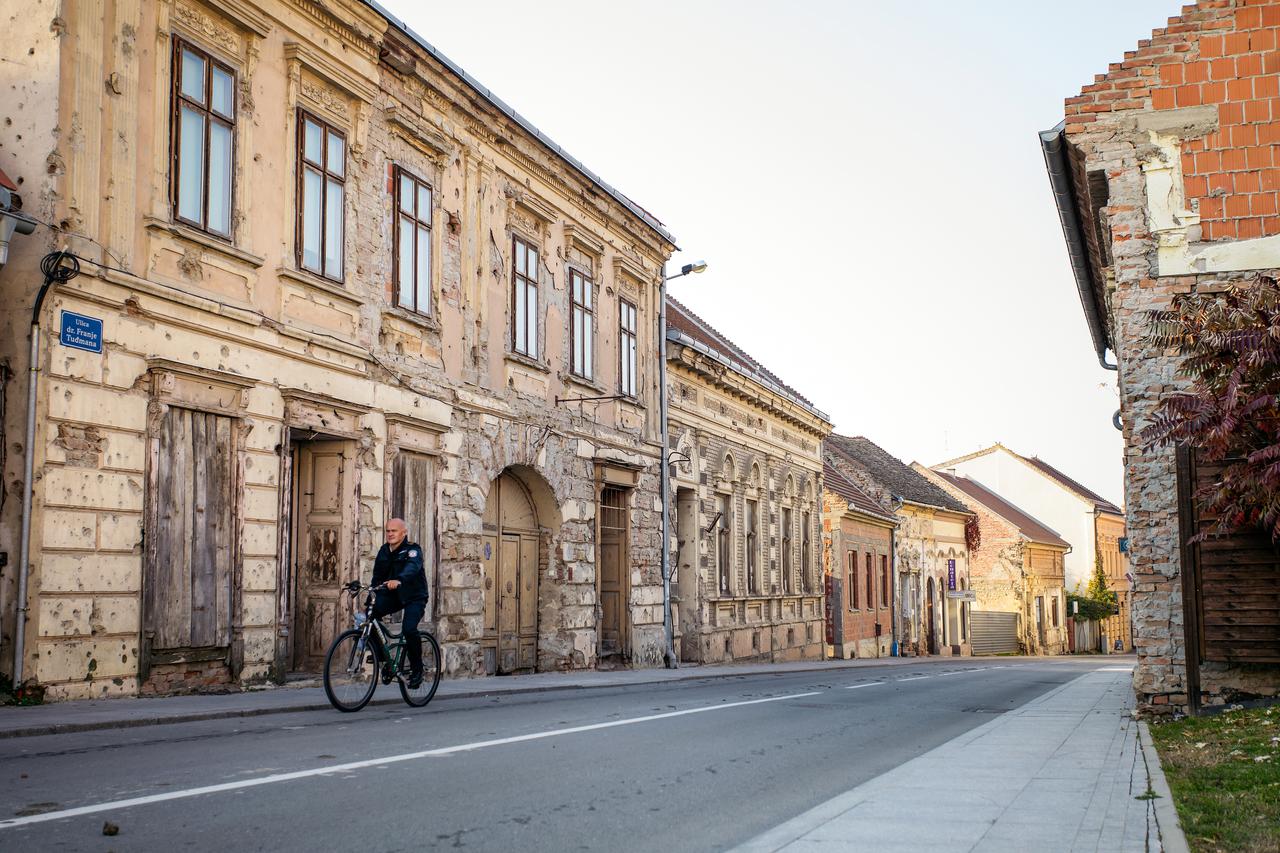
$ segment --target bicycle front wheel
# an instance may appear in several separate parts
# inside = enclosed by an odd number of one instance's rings
[[[425,631],[420,631],[423,663],[423,676],[421,684],[416,688],[409,688],[408,674],[402,677],[399,684],[402,697],[407,704],[414,707],[422,707],[429,703],[435,694],[441,677],[442,663],[440,647],[434,636]]]
[[[372,697],[376,687],[378,669],[373,650],[359,629],[348,629],[335,639],[326,656],[323,680],[326,695],[333,706],[342,712],[354,712],[364,707]]]

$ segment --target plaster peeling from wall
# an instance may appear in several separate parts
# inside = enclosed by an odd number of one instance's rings
[[[1280,235],[1215,243],[1198,243],[1200,216],[1188,208],[1181,165],[1182,142],[1216,129],[1216,123],[1183,121],[1174,128],[1139,126],[1145,132],[1148,143],[1137,148],[1145,181],[1151,230],[1157,240],[1158,276],[1268,269],[1280,266]]]

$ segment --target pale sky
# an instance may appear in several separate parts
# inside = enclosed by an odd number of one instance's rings
[[[1074,0],[1070,3],[924,0],[908,3],[694,0],[620,4],[581,0],[472,0],[456,4],[382,0],[385,6],[584,164],[665,222],[683,247],[671,266],[705,257],[708,271],[673,282],[672,293],[830,415],[840,433],[867,436],[904,460],[931,464],[1000,441],[1021,453],[1040,456],[1113,500],[1123,500],[1122,439],[1110,422],[1118,403],[1114,375],[1097,366],[1069,266],[1036,135],[1061,120],[1063,101],[1181,9],[1178,0]]]

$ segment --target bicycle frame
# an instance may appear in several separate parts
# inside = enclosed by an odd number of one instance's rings
[[[401,662],[406,652],[406,644],[402,635],[391,634],[388,628],[382,624],[381,619],[373,617],[376,587],[360,587],[367,591],[364,611],[355,613],[352,626],[361,631],[360,649],[366,645],[372,650],[378,663],[390,668],[398,679]]]

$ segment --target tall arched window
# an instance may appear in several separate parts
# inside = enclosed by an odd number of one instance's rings
[[[813,582],[811,570],[811,527],[811,513],[807,510],[802,513],[802,535],[801,566],[802,588],[805,593],[813,593]]]
[[[718,516],[716,523],[716,550],[719,594],[726,596],[730,594],[731,562],[731,497],[726,494],[716,494],[716,505]]]
[[[783,507],[782,512],[782,529],[781,533],[782,553],[781,557],[782,575],[782,585],[784,594],[792,594],[794,590],[792,551],[793,543],[793,510],[789,507]]]

